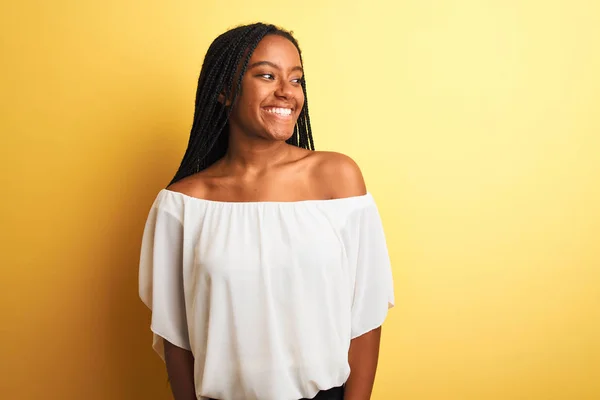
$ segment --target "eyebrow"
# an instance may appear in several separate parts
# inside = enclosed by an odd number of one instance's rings
[[[256,67],[266,65],[272,67],[276,69],[281,70],[281,69],[278,65],[273,63],[269,61],[260,61],[252,64],[248,67],[248,70],[252,69]],[[302,67],[300,66],[296,66],[292,68],[291,67],[291,71],[299,71],[303,73],[304,72]]]

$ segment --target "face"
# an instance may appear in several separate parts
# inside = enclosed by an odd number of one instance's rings
[[[265,139],[283,141],[289,139],[293,133],[295,124],[304,104],[304,96],[301,84],[303,76],[299,53],[293,43],[283,37],[275,35],[268,35],[261,40],[250,59],[245,74],[242,79],[241,91],[233,107],[230,119],[230,129],[240,130],[248,135],[257,136]]]

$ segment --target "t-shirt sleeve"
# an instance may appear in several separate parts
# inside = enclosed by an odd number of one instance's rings
[[[378,210],[374,202],[370,202],[368,205],[352,212],[346,222],[343,232],[343,238],[349,263],[352,300],[351,319],[351,338],[353,339],[381,326],[386,318],[388,309],[394,306],[394,294],[393,281],[390,261],[383,227]]]
[[[163,338],[178,347],[190,350],[186,313],[183,280],[183,227],[181,222],[169,212],[153,207],[150,212],[145,227],[142,240],[139,271],[139,294],[141,299],[152,312],[151,323],[151,329],[153,333],[153,348],[164,361],[164,353]]]

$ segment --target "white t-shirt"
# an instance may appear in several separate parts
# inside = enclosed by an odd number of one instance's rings
[[[380,216],[371,194],[340,199],[285,202],[223,202],[200,199],[164,189],[160,191],[149,213],[142,241],[139,281],[140,298],[152,311],[151,329],[154,334],[153,348],[164,359],[162,338],[193,353],[196,395],[200,398],[232,400],[294,400],[314,397],[318,391],[344,384],[349,375],[348,353],[350,340],[380,326],[394,303],[394,293],[390,263]]]

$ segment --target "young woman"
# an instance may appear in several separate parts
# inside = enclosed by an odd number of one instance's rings
[[[152,311],[153,348],[164,358],[175,400],[202,399],[237,400],[366,400],[370,398],[378,360],[381,326],[394,299],[391,270],[383,229],[373,197],[367,192],[360,170],[351,159],[338,153],[314,151],[300,48],[290,33],[273,26],[260,23],[235,28],[217,37],[206,54],[197,89],[194,119],[188,146],[180,166],[169,187],[160,191],[150,212],[143,236],[140,265],[140,297]]]

